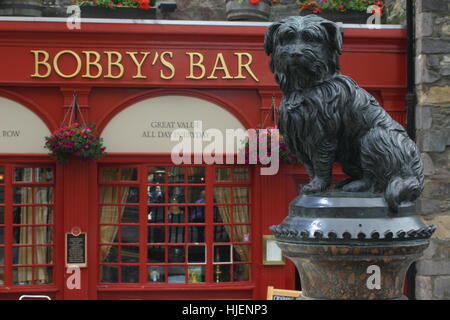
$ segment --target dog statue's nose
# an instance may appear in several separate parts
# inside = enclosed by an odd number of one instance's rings
[[[292,52],[291,51],[290,56],[294,58],[298,58],[302,56],[301,52],[295,51],[296,52]]]

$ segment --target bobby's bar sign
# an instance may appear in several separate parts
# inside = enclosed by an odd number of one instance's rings
[[[87,259],[86,255],[87,251],[87,244],[86,233],[80,233],[76,235],[71,233],[66,233],[66,266],[71,266],[86,267],[87,263]]]
[[[72,79],[133,80],[170,80],[175,79],[187,81],[194,80],[225,80],[229,81],[242,80],[258,83],[260,80],[256,73],[255,60],[253,54],[249,52],[237,52],[230,50],[201,52],[194,50],[169,50],[165,49],[149,51],[143,50],[56,50],[36,49],[30,51],[33,62],[33,68],[30,72],[30,77],[34,79],[44,79],[57,77],[61,79]]]

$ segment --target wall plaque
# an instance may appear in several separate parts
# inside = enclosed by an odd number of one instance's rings
[[[66,266],[70,266],[87,267],[87,233],[80,233],[77,235],[70,233],[66,233],[66,244],[65,248],[66,252],[65,257],[66,255]]]

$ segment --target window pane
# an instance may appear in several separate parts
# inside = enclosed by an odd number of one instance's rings
[[[117,243],[118,241],[118,226],[101,226],[100,229],[100,243]]]
[[[165,282],[165,276],[164,267],[160,266],[151,266],[149,267],[148,268],[148,282],[155,282],[153,283]]]
[[[203,226],[190,226],[188,227],[189,237],[189,242],[194,243],[198,243],[205,242],[205,227]]]
[[[33,208],[31,207],[13,207],[13,223],[16,224],[33,224],[33,216],[32,212]]]
[[[178,183],[183,183],[185,182],[184,177],[185,168],[183,167],[169,167],[168,170],[168,182],[169,184]]]
[[[188,269],[188,275],[189,275],[188,279],[188,283],[195,283],[204,282],[205,280],[205,267],[201,266],[189,266]]]
[[[118,246],[112,246],[108,245],[110,246],[100,246],[100,260],[101,262],[112,263],[117,263],[118,261]]]
[[[213,269],[214,275],[213,274],[215,283],[223,282],[227,282],[231,281],[231,266],[229,265],[215,265]]]
[[[138,177],[138,169],[136,168],[122,168],[122,173],[121,180],[124,181],[137,181]]]
[[[40,227],[35,227],[35,243],[38,244],[52,244],[53,242],[53,227],[47,226],[44,226]]]
[[[239,223],[248,223],[250,222],[249,207],[247,206],[234,206],[234,222]]]
[[[250,279],[250,265],[246,264],[237,264],[233,266],[234,270],[234,276],[233,274],[234,280],[235,281],[249,281]]]
[[[0,227],[0,244],[4,244],[4,227]]]
[[[118,283],[118,266],[101,266],[100,278],[101,280],[100,281],[104,283]]]
[[[231,181],[231,168],[216,168],[216,181],[218,182],[222,182]]]
[[[185,227],[183,226],[170,226],[169,229],[169,237],[168,242],[171,243],[181,243],[185,242]]]
[[[16,285],[27,285],[32,284],[32,268],[30,267],[17,267],[13,268],[13,284]]]
[[[188,203],[205,203],[205,191],[204,187],[189,187],[188,190]]]
[[[222,187],[215,187],[214,190],[214,202],[217,203],[231,203],[231,190],[230,188]]]
[[[128,243],[138,243],[139,241],[139,226],[122,226],[121,229],[121,242]]]
[[[148,262],[151,263],[164,263],[165,261],[165,247],[163,246],[149,246],[148,249]]]
[[[34,251],[35,253],[35,263],[38,264],[52,264],[53,262],[53,247],[47,246],[36,246]]]
[[[190,167],[186,169],[188,170],[188,183],[205,183],[205,168],[203,167]]]
[[[42,204],[52,204],[53,202],[53,188],[49,187],[37,187],[39,188],[35,188],[35,203]]]
[[[35,178],[36,182],[52,182],[53,180],[53,169],[51,168],[35,168]]]
[[[165,191],[164,187],[156,186],[149,186],[148,188],[147,186],[148,203],[164,203],[165,201]]]
[[[171,263],[184,263],[185,261],[185,248],[182,246],[172,246],[168,247],[168,262]]]
[[[4,247],[0,247],[0,265],[4,265]]]
[[[185,211],[185,207],[183,206],[169,206],[168,209],[168,223],[184,223],[185,221],[185,217],[184,213]]]
[[[4,207],[0,207],[0,224],[4,224]]]
[[[139,262],[139,246],[122,246],[121,249],[121,262],[126,263],[134,263]]]
[[[185,268],[182,266],[169,266],[168,269],[168,283],[185,283],[186,278],[185,275]]]
[[[100,203],[122,203],[119,192],[119,187],[117,186],[101,186],[100,188],[99,199]]]
[[[164,243],[165,241],[165,227],[161,226],[156,226],[158,227],[148,227],[148,243]]]
[[[242,262],[249,262],[250,260],[250,246],[246,245],[234,245],[233,256],[233,261]]]
[[[149,167],[148,173],[148,177],[147,179],[148,183],[155,184],[161,184],[165,183],[165,168],[163,167]]]
[[[101,171],[101,181],[109,182],[114,181],[118,181],[119,179],[119,169],[117,168],[102,168]]]
[[[249,172],[248,168],[235,168],[234,171],[234,181],[237,182],[248,182],[249,180]]]
[[[231,262],[231,245],[215,245],[214,248],[214,262],[217,263],[224,263]]]
[[[165,207],[161,206],[157,207],[148,207],[148,213],[147,215],[148,223],[165,223]]]
[[[29,246],[31,247],[13,247],[13,264],[16,265],[31,264],[34,262],[32,261],[33,255],[33,247]]]
[[[229,242],[231,238],[230,234],[231,230],[231,226],[227,225],[228,226],[215,226],[214,229],[214,242]]]
[[[101,206],[100,223],[104,224],[109,223],[119,223],[119,219],[121,207],[117,206]]]
[[[32,182],[32,168],[15,168],[14,171],[14,181],[17,182]]]
[[[13,188],[13,203],[16,204],[31,204],[32,202],[32,188],[30,187],[17,187]]]
[[[53,224],[53,208],[51,207],[36,207],[34,208],[35,212],[35,223],[38,224]]]
[[[186,188],[177,186],[175,187],[169,187],[169,195],[168,202],[171,203],[185,203],[185,189]]]
[[[0,204],[3,204],[4,202],[4,187],[0,187]]]
[[[126,187],[124,188],[123,189],[123,194],[122,196],[127,200],[122,202],[126,203],[139,203],[139,188],[137,187]]]
[[[234,241],[237,242],[246,242],[250,241],[250,227],[247,225],[240,225],[234,227]]]
[[[3,184],[4,182],[5,174],[4,167],[0,167],[0,184]]]
[[[121,269],[122,282],[125,283],[138,283],[139,281],[139,266],[122,266]]]
[[[191,206],[193,207],[188,207],[189,213],[189,222],[194,223],[204,223],[205,221],[205,206]]]
[[[188,263],[206,263],[206,246],[202,245],[200,246],[188,246]]]
[[[41,267],[34,267],[34,275],[35,283],[38,284],[48,284],[53,283],[53,267],[45,266]]]
[[[13,228],[14,240],[14,244],[32,244],[32,227],[15,227]]]
[[[127,206],[122,208],[123,211],[122,216],[122,223],[139,223],[139,207],[135,206]]]
[[[250,202],[249,189],[248,187],[235,187],[233,188],[234,202],[237,203],[248,203]]]

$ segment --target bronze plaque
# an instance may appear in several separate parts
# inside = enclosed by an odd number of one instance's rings
[[[87,237],[86,233],[80,233],[77,235],[70,233],[66,233],[66,265],[69,266],[74,266],[83,267],[87,266]]]

